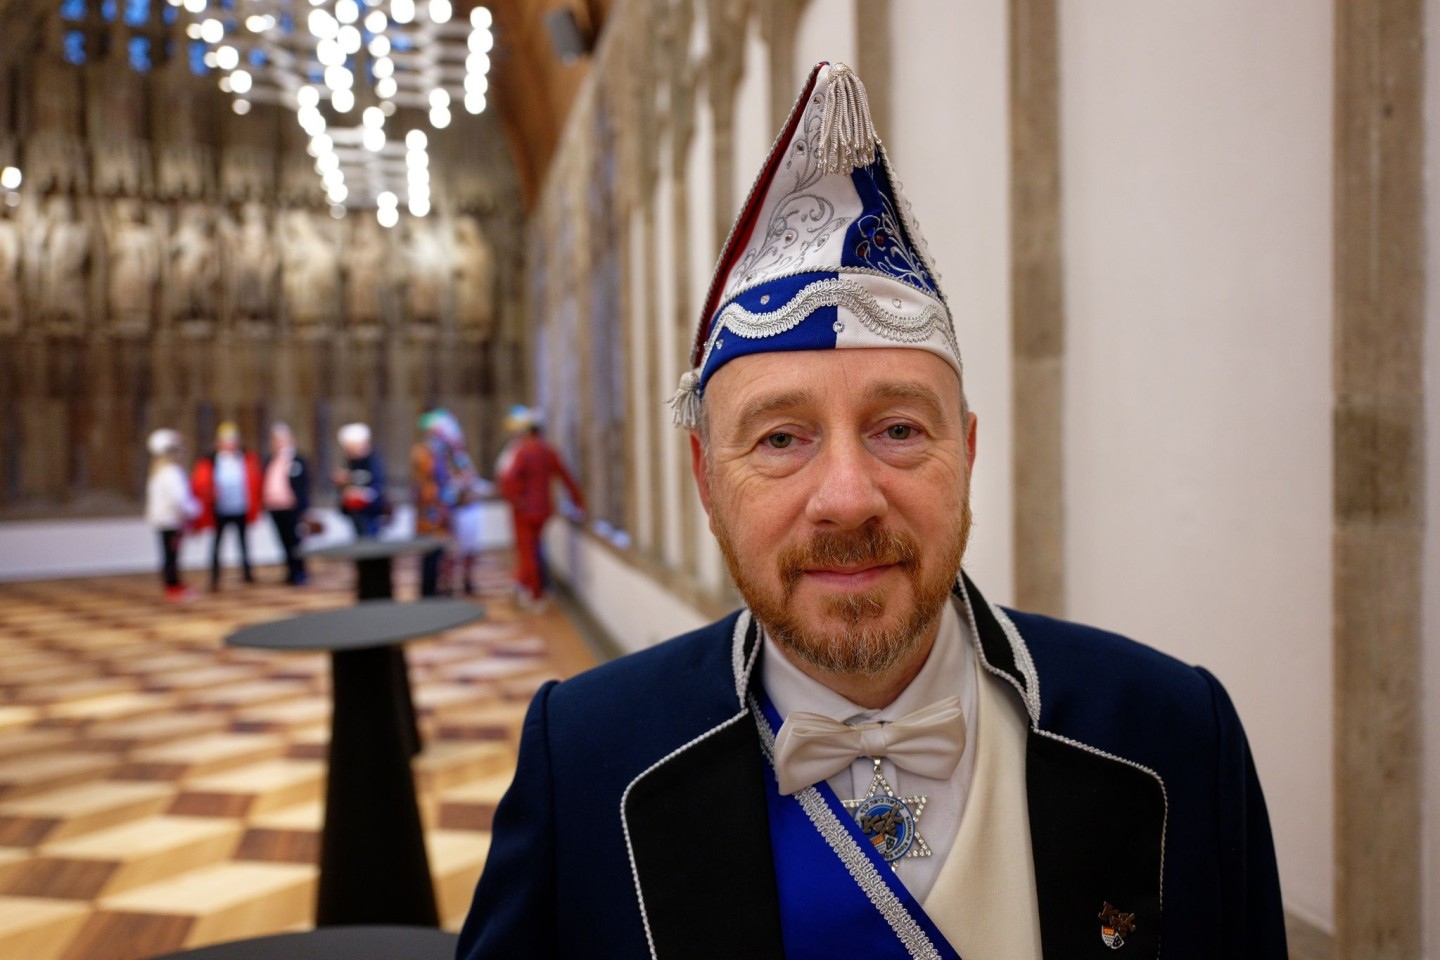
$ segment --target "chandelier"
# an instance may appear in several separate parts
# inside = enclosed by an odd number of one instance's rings
[[[466,21],[455,19],[451,0],[167,0],[192,15],[186,35],[205,44],[204,64],[220,73],[219,88],[231,95],[234,112],[247,115],[253,103],[280,104],[292,110],[309,139],[307,148],[337,218],[348,208],[373,207],[382,226],[395,227],[402,201],[412,216],[423,217],[431,211],[428,136],[418,125],[400,132],[395,118],[399,107],[422,111],[435,130],[449,126],[456,103],[477,116],[485,110],[493,38],[491,13],[485,6],[474,7]]]

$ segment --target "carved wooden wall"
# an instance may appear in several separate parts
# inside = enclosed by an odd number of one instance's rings
[[[269,421],[286,419],[322,468],[337,455],[333,430],[353,418],[369,421],[395,476],[404,477],[416,416],[425,406],[441,403],[458,413],[482,464],[494,462],[504,409],[527,397],[522,297],[523,218],[510,159],[494,115],[461,116],[451,128],[429,134],[435,212],[386,231],[369,210],[331,211],[305,149],[305,136],[288,109],[263,105],[236,116],[210,76],[197,72],[181,29],[157,2],[138,26],[108,3],[62,3],[31,26],[0,62],[0,166],[17,165],[25,175],[19,190],[0,193],[0,518],[133,513],[144,490],[146,434],[157,426],[175,427],[189,438],[191,452],[207,450],[216,422],[235,419],[249,444],[262,445]],[[423,123],[402,113],[395,118],[402,129]]]

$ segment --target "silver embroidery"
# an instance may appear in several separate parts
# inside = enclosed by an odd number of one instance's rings
[[[762,233],[734,265],[722,299],[728,300],[747,287],[759,276],[768,281],[774,274],[804,262],[808,253],[825,245],[834,233],[848,224],[851,218],[839,216],[832,201],[812,190],[824,175],[820,148],[824,114],[817,94],[814,106],[802,116],[793,145],[786,153],[781,172],[794,174],[789,189],[777,199]]]
[[[787,304],[769,312],[755,312],[733,302],[723,309],[717,319],[700,366],[703,371],[721,334],[727,329],[745,339],[764,339],[792,329],[817,310],[827,307],[843,307],[855,315],[872,333],[894,342],[910,344],[926,341],[934,332],[940,332],[958,364],[959,351],[953,327],[946,312],[935,304],[929,304],[916,316],[908,317],[889,310],[862,284],[852,279],[832,278],[816,281],[802,288]]]

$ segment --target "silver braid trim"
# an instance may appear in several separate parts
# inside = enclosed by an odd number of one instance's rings
[[[704,371],[722,333],[728,330],[745,339],[762,339],[774,336],[794,328],[817,310],[828,307],[843,307],[859,319],[864,326],[876,335],[900,344],[915,344],[927,340],[936,332],[940,332],[958,366],[959,362],[958,343],[947,311],[937,304],[927,305],[918,315],[908,316],[889,311],[862,283],[842,277],[815,281],[804,287],[789,302],[773,311],[761,313],[753,312],[733,302],[721,311],[707,344],[700,368]]]

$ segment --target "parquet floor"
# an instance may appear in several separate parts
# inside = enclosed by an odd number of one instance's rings
[[[285,588],[277,568],[259,568],[255,586],[227,580],[224,590],[183,605],[166,604],[154,575],[0,585],[0,960],[131,960],[203,944],[310,927],[313,917],[329,719],[329,660],[325,656],[224,649],[222,637],[240,625],[353,603],[352,565],[312,561],[309,587]],[[443,925],[458,928],[486,854],[493,807],[513,775],[516,738],[530,694],[545,678],[570,676],[594,662],[577,630],[559,613],[524,614],[508,598],[508,555],[483,556],[477,578],[486,620],[406,647],[425,747],[413,766]],[[415,597],[414,561],[396,563],[397,599]]]

